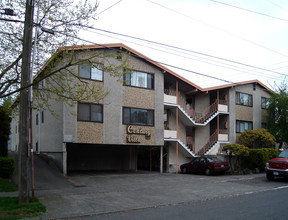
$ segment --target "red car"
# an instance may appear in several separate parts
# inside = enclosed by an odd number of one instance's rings
[[[191,162],[183,164],[180,167],[182,173],[204,173],[207,175],[213,174],[224,173],[230,169],[228,162],[224,162],[215,156],[214,157],[208,156],[210,157],[200,157],[194,158]]]
[[[273,180],[275,176],[276,177],[288,177],[288,150],[283,150],[278,156],[278,157],[272,159],[267,162],[266,167],[266,176],[268,180]]]

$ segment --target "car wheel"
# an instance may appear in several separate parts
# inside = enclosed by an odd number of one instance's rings
[[[274,180],[274,175],[272,174],[266,174],[266,178],[271,181]]]
[[[208,168],[205,169],[205,174],[207,175],[211,175],[211,170]]]
[[[184,174],[187,174],[187,168],[184,167],[182,170],[183,175]]]

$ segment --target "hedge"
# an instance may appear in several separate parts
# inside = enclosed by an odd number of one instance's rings
[[[13,157],[7,156],[9,157],[0,157],[0,177],[4,177],[6,178],[8,177],[14,172],[15,168],[15,159]]]

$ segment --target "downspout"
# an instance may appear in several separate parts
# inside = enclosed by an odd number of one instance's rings
[[[219,139],[219,119],[220,121],[219,116],[219,90],[217,90],[217,113],[218,111],[217,120],[217,142]]]
[[[176,174],[178,174],[178,140],[176,143]],[[176,139],[178,139],[178,116],[179,118],[178,111],[178,107],[176,109]],[[178,105],[178,97],[179,99],[178,95],[179,97],[178,90],[179,90],[178,87],[178,79],[176,82],[176,104]]]

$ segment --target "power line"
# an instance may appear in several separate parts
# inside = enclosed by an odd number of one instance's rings
[[[184,71],[198,75],[213,79],[225,82],[226,83],[234,84],[236,85],[237,83],[227,80],[216,77],[201,73],[194,71],[179,67],[162,62],[154,60],[151,59],[146,57],[145,59],[147,59],[152,62],[155,62],[159,64],[163,65],[180,70]],[[105,45],[96,43],[92,41],[83,39],[79,37],[73,36],[66,33],[58,32],[57,33],[68,36],[69,37],[74,38],[78,40],[92,44],[101,46],[107,49],[115,50],[119,51],[118,49],[112,48]],[[135,54],[130,54],[134,57],[142,59],[144,58]]]
[[[150,0],[145,0],[147,1],[158,6],[166,9],[171,11],[175,13],[183,16],[188,18],[205,25],[217,30],[225,33],[235,37],[242,40],[259,47],[267,50],[276,54],[286,57],[288,57],[288,56],[272,49],[264,46],[260,44],[244,38],[242,37],[225,30],[210,24],[202,21],[198,19],[192,17],[183,13],[177,11],[168,7],[152,1]]]
[[[205,58],[205,60],[201,60],[193,58],[192,58],[178,54],[172,53],[167,51],[161,50],[148,46],[137,43],[119,38],[114,37],[100,33],[89,31],[89,32],[104,36],[119,40],[126,42],[128,42],[139,46],[166,53],[180,57],[188,59],[192,59],[192,60],[200,62],[209,64],[210,65],[221,67],[227,69],[229,69],[240,72],[246,71],[250,72],[254,70],[242,68],[237,66],[225,63],[220,63],[222,62],[217,61],[207,58]],[[193,55],[183,52],[183,54],[196,57],[202,59],[204,59],[203,57],[198,57],[195,55]],[[261,73],[257,71],[257,72],[254,73],[254,75],[258,75]],[[266,77],[270,77],[273,75],[269,75]],[[208,60],[212,61],[210,62],[206,61]],[[172,50],[178,52],[180,51]],[[263,72],[261,75],[263,76]],[[237,68],[239,69],[234,69]],[[267,75],[266,73],[265,75]],[[221,64],[218,64],[219,63]],[[236,68],[233,68],[234,67]]]
[[[263,13],[259,12],[244,8],[241,8],[241,7],[229,4],[219,1],[214,0],[210,0],[210,1],[224,5],[235,8],[246,11],[248,12],[257,14],[271,18],[283,21],[288,22],[288,20],[286,19],[281,18],[270,15]]]
[[[252,68],[268,72],[275,73],[280,75],[287,76],[287,75],[276,71],[270,70],[263,68],[255,66],[248,64],[243,63],[236,61],[231,60],[224,58],[219,57],[212,55],[207,54],[191,50],[178,47],[153,41],[144,39],[142,38],[135,37],[128,35],[118,33],[101,29],[96,28],[87,26],[85,26],[86,28],[91,29],[116,35],[134,39],[150,43],[166,47],[178,50],[196,54],[199,55],[208,57],[224,61]]]
[[[115,3],[109,7],[98,13],[97,16],[101,14],[115,6],[121,2],[123,0],[119,0],[119,1]]]

